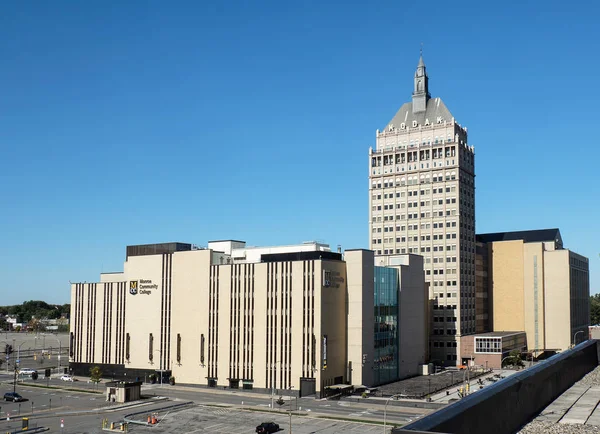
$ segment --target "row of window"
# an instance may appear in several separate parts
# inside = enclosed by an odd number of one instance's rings
[[[421,247],[420,249],[417,247],[399,248],[395,249],[384,249],[385,254],[402,254],[411,253],[415,254],[424,253],[428,253],[432,251],[430,246],[426,247]],[[433,246],[433,252],[440,252],[444,251],[443,246]],[[446,245],[446,251],[456,251],[456,245]],[[372,244],[381,244],[381,239],[376,240],[374,239]],[[386,244],[389,243],[393,243],[393,238],[391,239],[384,239]],[[378,250],[376,254],[381,255],[381,250]]]
[[[447,298],[456,298],[457,294],[456,292],[447,292],[446,295]],[[439,292],[441,293],[434,293],[434,297],[437,298],[437,297],[442,298],[444,298],[444,292]]]
[[[447,322],[455,322],[457,321],[457,317],[438,317],[434,316],[433,318],[434,322],[444,322],[444,318],[446,321]]]
[[[410,220],[415,219],[424,218],[457,216],[457,212],[456,208],[451,210],[441,211],[426,212],[418,213],[396,214],[394,220],[394,215],[385,215],[383,221],[406,220],[406,219]],[[374,215],[372,218],[372,222],[381,222],[381,215]],[[379,211],[382,209],[379,205],[375,211]],[[467,218],[469,215],[467,212]]]
[[[451,160],[446,160],[444,165],[444,161],[433,162],[430,167],[430,163],[421,163],[419,169],[418,164],[409,164],[406,166],[396,166],[395,171],[393,166],[388,168],[384,167],[383,171],[383,175],[398,173],[396,174],[404,174],[404,172],[410,172],[422,170],[444,168],[442,167],[453,168],[457,166],[454,159]],[[406,184],[402,183],[401,185],[406,185],[429,184],[431,181],[428,179],[423,179],[419,182],[416,177],[412,180],[408,180]],[[382,175],[382,168],[372,168],[372,175],[376,176],[378,175]],[[439,180],[441,183],[442,179]]]
[[[435,348],[443,348],[444,346],[444,342],[432,341],[432,346]],[[456,348],[457,346],[457,342],[455,341],[449,341],[451,342],[446,342],[445,345],[448,348]]]
[[[431,149],[425,149],[418,151],[409,151],[405,153],[395,154],[395,158],[404,158],[405,155],[410,158],[415,158],[419,154],[422,156],[427,156],[431,155],[435,158],[440,158],[452,156],[455,156],[456,152],[456,146],[450,146],[448,147],[438,147]],[[380,143],[378,144],[380,149],[390,150],[393,148],[407,149],[407,147],[413,148],[419,144],[431,146],[432,142],[432,137],[428,137],[426,138],[405,140],[396,142]],[[444,136],[435,136],[433,140],[435,144],[444,144]],[[453,141],[452,134],[448,134],[445,142],[449,143]],[[392,158],[393,154],[387,157]]]
[[[393,204],[383,204],[383,210],[388,210],[410,208],[418,208],[419,206],[424,207],[434,206],[439,205],[444,205],[444,199],[436,199],[430,202],[429,200],[420,202],[416,201],[412,202],[404,202]],[[445,204],[456,204],[456,198],[448,198],[445,200]],[[375,211],[382,210],[382,205],[373,205],[371,210]],[[466,203],[465,206],[470,207]]]
[[[450,281],[451,280],[444,282],[445,281],[436,280],[432,282],[434,287],[440,286],[440,287],[445,285],[446,286],[457,286],[457,281],[454,280]],[[451,271],[446,274],[456,274],[456,269],[447,269]]]
[[[407,179],[402,178],[400,182],[396,182],[395,187],[406,186],[422,184],[428,184],[432,182],[439,182],[455,180],[457,179],[456,175],[452,171],[452,175],[441,176],[435,176],[431,177],[428,175],[422,175],[419,177],[418,175],[408,176]],[[373,175],[381,175],[381,169],[373,169]],[[450,160],[448,160],[445,166],[450,166],[454,165],[454,160],[451,160],[453,164],[450,164]],[[404,172],[404,167],[399,167],[397,172]],[[381,182],[377,186],[373,185],[372,188],[381,188]],[[429,169],[429,163],[427,163],[427,167],[421,167],[421,169]],[[440,167],[444,166],[443,162],[438,164]],[[407,169],[410,170],[418,170],[415,164],[414,169]],[[392,173],[394,169],[389,169],[390,173]],[[386,169],[383,174],[387,174],[388,172]],[[388,186],[393,188],[393,184]],[[434,167],[437,165],[434,163]]]
[[[431,191],[434,194],[444,194],[444,188],[435,189],[435,188],[431,190],[429,189],[403,191],[392,193],[384,193],[383,196],[384,199],[411,197],[420,196],[418,195],[424,196],[429,195]],[[381,192],[372,194],[372,200],[381,200],[382,196]],[[450,187],[446,187],[445,190],[446,193],[452,193],[456,192],[456,186],[452,186]]]
[[[429,160],[434,159],[442,159],[447,158],[446,162],[451,161],[454,165],[456,156],[454,152],[445,154],[433,152],[433,157],[432,159],[429,150],[423,150],[419,156],[418,152],[409,152],[406,154],[384,155],[377,155],[371,157],[371,166],[372,168],[398,165],[407,163],[415,163],[414,166],[416,168],[418,162],[421,162],[421,168],[424,168],[422,164],[426,164],[429,169]],[[433,167],[436,167],[437,162],[433,162]],[[410,171],[411,164],[409,164],[409,169]]]
[[[383,188],[389,188],[407,185],[407,180],[409,184],[417,184],[419,179],[424,182],[429,183],[430,178],[436,182],[440,182],[444,180],[448,181],[457,179],[455,170],[451,172],[446,172],[445,174],[441,172],[430,175],[429,173],[425,174],[417,175],[404,176],[400,178],[393,179],[393,178],[381,180],[373,180],[371,183],[371,189],[381,189],[383,183]],[[468,183],[465,179],[464,183]]]
[[[457,305],[442,305],[434,304],[433,307],[434,310],[445,310],[443,309],[451,310],[455,310],[457,309]]]
[[[442,234],[427,235],[417,236],[399,236],[395,238],[397,243],[403,242],[401,243],[407,242],[407,237],[409,242],[418,242],[420,238],[420,240],[424,242],[427,241],[431,241],[432,237],[433,237],[433,241],[441,241],[445,238],[447,240],[456,239],[456,233],[446,233],[445,236]],[[393,237],[391,238],[384,238],[384,243],[393,242]],[[381,244],[381,242],[373,239],[373,243]],[[384,232],[387,232],[387,226],[384,230]]]
[[[444,228],[444,223],[442,222],[433,222],[433,229],[440,229]],[[419,224],[408,224],[408,231],[419,230]],[[421,230],[431,229],[432,224],[428,223],[421,223],[420,226]],[[456,221],[446,221],[445,225],[446,228],[456,227]],[[406,231],[407,227],[406,225],[399,225],[395,227],[395,231]],[[384,232],[394,232],[394,226],[384,226]],[[373,233],[381,233],[381,227],[373,227]]]
[[[434,329],[433,332],[434,335],[444,335],[444,330],[444,329]],[[456,329],[446,329],[446,333],[445,334],[450,335],[456,335],[457,331]]]

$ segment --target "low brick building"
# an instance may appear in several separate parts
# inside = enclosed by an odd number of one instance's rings
[[[461,359],[463,365],[472,366],[482,366],[486,368],[500,369],[502,359],[506,357],[514,350],[525,352],[527,349],[526,332],[522,331],[502,331],[500,332],[490,332],[472,335],[461,336]]]

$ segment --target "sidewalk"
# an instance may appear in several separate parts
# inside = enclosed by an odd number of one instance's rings
[[[491,373],[469,381],[468,393],[473,394],[496,383],[487,379],[491,378],[498,381],[504,378],[498,378],[495,376],[499,375],[505,378],[516,373],[518,371],[505,369],[507,370],[496,370]],[[465,384],[459,384],[447,389],[451,393],[447,394],[445,390],[431,395],[432,402],[447,403],[454,402],[461,399],[459,392],[460,388],[466,389],[466,381]],[[483,384],[482,384],[477,380],[481,380]]]

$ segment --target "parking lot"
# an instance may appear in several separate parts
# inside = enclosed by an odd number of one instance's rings
[[[285,413],[269,413],[200,405],[159,416],[161,420],[160,425],[160,433],[198,433],[202,432],[221,433],[243,434],[255,432],[256,426],[263,422],[274,422],[280,425],[280,432],[289,432],[289,415]],[[302,416],[292,415],[292,432],[299,434],[308,434],[317,432],[321,434],[346,433],[381,433],[382,425],[312,417],[310,415]],[[148,428],[131,425],[129,430],[134,433]],[[357,418],[362,415],[357,414]],[[363,417],[368,415],[362,414]]]
[[[77,392],[58,389],[50,389],[29,387],[19,385],[16,391],[26,400],[22,402],[11,402],[4,401],[0,402],[0,418],[5,418],[9,413],[12,417],[16,417],[22,414],[39,414],[54,411],[67,411],[94,408],[106,405],[103,394],[97,394]],[[2,397],[7,392],[12,392],[12,385],[5,385],[0,389]]]

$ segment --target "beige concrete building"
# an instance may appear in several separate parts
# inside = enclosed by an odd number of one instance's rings
[[[374,259],[374,252],[366,250],[345,250],[344,255],[348,272],[348,357],[351,370],[351,384],[358,385],[375,386],[388,383],[399,379],[418,375],[420,371],[419,367],[427,361],[428,335],[428,295],[424,282],[423,257],[416,255],[400,255]]]
[[[474,148],[468,144],[467,129],[458,124],[442,100],[430,97],[426,68],[421,56],[414,77],[414,89],[411,102],[405,103],[382,131],[376,131],[376,148],[369,151],[369,225],[370,247],[379,256],[402,254],[418,254],[424,257],[425,279],[428,284],[433,305],[431,327],[431,360],[452,365],[459,363],[460,336],[476,332],[475,255],[475,175]]]
[[[498,233],[477,235],[478,249],[481,254],[481,277],[477,282],[486,287],[477,292],[489,294],[489,326],[493,331],[522,330],[526,332],[528,350],[538,354],[546,350],[565,350],[576,341],[580,342],[588,332],[589,320],[589,270],[588,259],[563,247],[562,238],[558,229]]]
[[[387,299],[381,304],[387,309],[380,319],[381,328],[395,329],[386,338],[396,338],[393,354],[376,347],[380,330],[375,327],[374,305],[378,300],[373,280],[379,273],[374,265],[373,251],[347,251],[346,258],[352,264],[361,264],[360,270],[348,266],[340,253],[331,252],[326,245],[315,243],[264,248],[246,248],[243,241],[215,241],[203,249],[182,243],[129,246],[123,272],[102,274],[99,283],[72,283],[70,366],[75,374],[88,375],[90,366],[99,365],[105,375],[132,380],[147,380],[151,374],[158,372],[165,382],[173,375],[177,382],[217,387],[288,390],[303,395],[323,393],[327,387],[336,384],[364,384],[363,372],[372,366],[385,370],[387,376],[376,374],[365,381],[391,380],[416,373],[424,358],[423,317],[407,315],[402,326],[389,310],[399,309],[397,301],[401,282],[406,282],[406,304],[423,313],[425,308],[413,292],[425,293],[422,283],[423,268],[419,258],[407,258],[399,273],[395,268],[396,280],[389,283],[396,293],[396,303]],[[366,298],[364,307],[355,303],[357,293]],[[410,342],[411,334],[421,341],[418,345]],[[397,333],[400,326],[410,334]],[[398,351],[401,346],[411,352]]]

